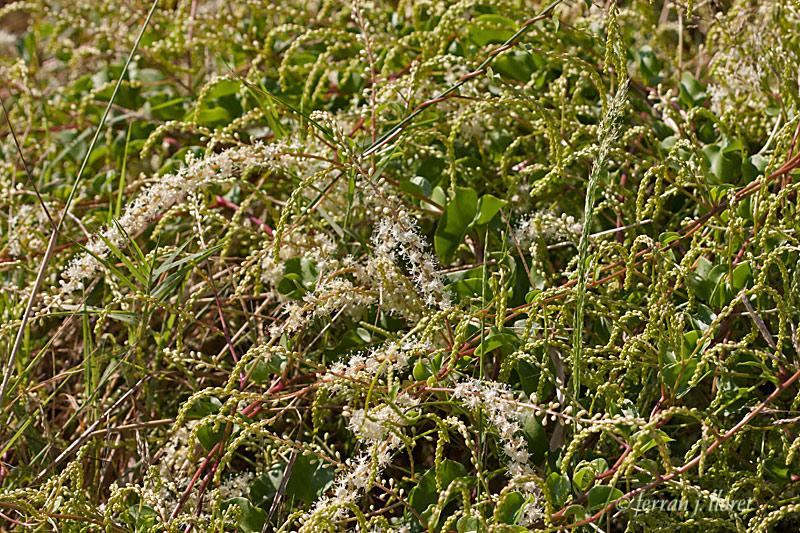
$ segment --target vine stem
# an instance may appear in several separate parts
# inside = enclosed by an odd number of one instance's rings
[[[374,142],[362,153],[362,157],[366,157],[376,152],[382,147],[397,137],[402,131],[409,124],[426,109],[431,106],[446,100],[450,97],[462,86],[469,81],[487,72],[488,68],[496,57],[515,46],[516,42],[537,22],[550,16],[552,12],[562,0],[555,0],[545,8],[537,15],[525,21],[515,33],[502,44],[490,52],[486,58],[480,63],[476,69],[462,76],[457,82],[434,97],[418,105],[413,111]]]
[[[681,475],[699,465],[703,458],[712,453],[751,421],[770,403],[800,378],[800,369],[799,369],[785,381],[777,386],[773,392],[735,425],[718,438],[705,450],[679,468],[642,486],[632,490],[608,504],[593,515],[580,521],[562,527],[566,529],[572,529],[595,522],[608,512],[614,509],[622,502],[629,500],[646,491]],[[563,516],[563,510],[553,515]]]

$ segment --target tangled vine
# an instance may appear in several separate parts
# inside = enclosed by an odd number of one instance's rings
[[[800,219],[797,214],[800,165],[800,5],[794,0],[710,2],[674,1],[377,0],[329,1],[184,0],[74,1],[0,1],[0,317],[1,410],[0,521],[4,530],[123,531],[434,531],[792,531],[800,527]]]

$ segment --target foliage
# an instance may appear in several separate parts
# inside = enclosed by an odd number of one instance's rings
[[[686,530],[784,531],[798,527],[800,367],[800,222],[798,218],[800,9],[795,1],[542,3],[511,0],[300,2],[181,0],[110,2],[25,0],[0,6],[0,93],[5,113],[0,131],[0,339],[3,357],[0,519],[8,530],[211,531],[369,531]]]

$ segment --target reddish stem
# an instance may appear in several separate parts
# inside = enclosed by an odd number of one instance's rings
[[[671,480],[699,465],[702,459],[712,453],[720,446],[734,435],[760,413],[763,409],[796,381],[800,376],[800,369],[785,381],[775,388],[773,392],[755,408],[745,416],[734,426],[718,438],[706,449],[705,453],[701,453],[679,468],[651,482],[632,490],[610,503],[593,515],[583,520],[564,526],[565,529],[572,529],[595,522],[608,512],[617,507],[621,502],[626,501],[660,484]],[[563,516],[565,510],[563,509],[552,516]]]
[[[215,203],[211,205],[211,209],[224,207],[236,211],[241,208],[239,205],[219,195],[215,199]],[[273,235],[273,229],[260,218],[252,215],[248,215],[247,218],[252,222],[264,230],[271,238]]]

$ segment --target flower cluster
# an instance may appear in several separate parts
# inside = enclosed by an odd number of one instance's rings
[[[413,407],[419,401],[405,393],[401,393],[395,399],[393,404],[387,404],[367,410],[363,409],[357,409],[350,412],[345,412],[345,416],[349,415],[349,429],[362,441],[374,444],[388,439],[394,445],[399,445],[400,441],[397,435],[393,433],[392,429],[400,425],[403,419],[400,409]]]
[[[378,255],[367,258],[365,267],[360,269],[356,272],[362,285],[373,287],[378,294],[379,303],[386,313],[404,317],[411,322],[417,321],[421,317],[424,306],[416,292],[413,282],[401,272],[400,268],[391,258],[384,255]]]
[[[352,356],[346,363],[338,362],[333,364],[322,379],[333,384],[334,390],[349,381],[356,381],[369,382],[380,373],[385,373],[389,367],[398,374],[407,368],[412,357],[428,351],[430,347],[429,343],[419,341],[415,336],[401,341],[390,341],[374,349],[368,353],[358,353]]]
[[[407,263],[412,278],[425,304],[431,307],[439,307],[445,309],[451,305],[449,296],[446,291],[442,278],[437,271],[437,262],[435,258],[427,249],[427,244],[419,234],[416,228],[416,223],[405,211],[401,211],[390,217],[389,208],[384,208],[386,217],[380,220],[372,238],[376,256],[384,257],[393,262],[397,261],[397,252]]]
[[[386,404],[368,410],[358,409],[344,414],[350,418],[348,427],[367,448],[353,459],[348,459],[345,463],[347,470],[335,480],[332,496],[322,496],[301,520],[303,524],[299,531],[316,531],[321,522],[335,522],[344,518],[346,506],[356,502],[359,497],[370,489],[374,481],[391,462],[392,453],[403,443],[395,432],[397,427],[403,424],[403,418],[399,409],[415,406],[418,400],[406,394],[400,394],[392,405]]]
[[[61,291],[65,295],[82,288],[84,281],[94,275],[102,266],[101,260],[106,258],[110,250],[108,244],[121,248],[125,246],[127,240],[133,238],[142,231],[162,213],[177,203],[181,202],[189,193],[196,191],[214,181],[223,181],[239,175],[243,169],[254,166],[262,165],[272,152],[263,144],[231,149],[199,159],[190,154],[187,156],[186,165],[176,173],[160,176],[132,202],[128,205],[120,219],[92,238],[86,246],[87,252],[74,258],[62,274]]]
[[[302,304],[293,301],[286,304],[285,317],[281,324],[275,324],[270,329],[271,334],[275,337],[285,334],[295,333],[303,328],[314,318],[328,317],[335,312],[353,312],[367,307],[375,302],[374,296],[369,292],[363,289],[355,287],[352,282],[347,279],[339,277],[332,277],[323,280],[318,284],[315,290],[304,295]]]
[[[27,204],[22,206],[9,220],[8,245],[11,257],[21,257],[30,252],[41,252],[46,245],[47,238],[43,231],[50,228],[50,220],[42,206]],[[53,213],[53,206],[47,206],[48,212]]]
[[[572,216],[565,213],[558,215],[548,211],[542,211],[533,213],[520,221],[516,228],[515,237],[520,244],[524,246],[539,240],[550,243],[566,240],[573,243],[578,243],[583,226]]]
[[[540,520],[543,516],[543,511],[540,503],[541,491],[536,483],[525,479],[535,473],[529,464],[529,454],[526,441],[523,436],[521,422],[526,413],[522,409],[507,384],[484,380],[470,379],[459,383],[454,387],[453,396],[472,410],[481,410],[486,413],[488,421],[497,432],[502,444],[503,452],[508,460],[507,471],[512,483],[517,483],[528,499],[520,514],[521,525],[530,525]]]
[[[319,498],[309,512],[303,515],[299,532],[310,533],[322,530],[321,524],[340,521],[344,518],[347,506],[355,503],[362,494],[370,488],[372,481],[391,461],[392,445],[387,441],[373,445],[371,450],[362,452],[353,459],[345,460],[346,471],[335,480],[332,495]]]

